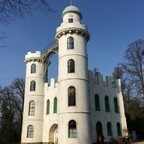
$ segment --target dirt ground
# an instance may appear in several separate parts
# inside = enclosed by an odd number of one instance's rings
[[[144,140],[143,142],[132,142],[132,144],[144,144]]]

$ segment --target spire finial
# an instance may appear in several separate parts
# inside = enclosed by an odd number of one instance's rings
[[[73,0],[70,0],[70,4],[72,7],[72,4]]]

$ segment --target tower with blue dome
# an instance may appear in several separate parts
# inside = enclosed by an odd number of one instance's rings
[[[58,130],[59,132],[58,137],[58,142],[61,144],[81,144],[79,143],[86,144],[91,144],[90,117],[89,95],[88,90],[88,67],[87,62],[88,64],[87,51],[87,41],[89,40],[90,36],[88,32],[87,27],[81,23],[82,16],[80,11],[77,7],[73,6],[68,6],[70,7],[65,8],[62,14],[62,21],[61,25],[57,29],[56,36],[55,36],[58,41],[59,47],[59,59],[58,78],[58,82],[59,86],[58,90],[59,94],[59,103],[58,107],[59,111],[58,121],[59,123]]]

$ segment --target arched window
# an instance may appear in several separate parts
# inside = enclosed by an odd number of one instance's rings
[[[29,104],[29,115],[31,116],[35,114],[35,102],[34,101],[30,101]]]
[[[47,105],[46,110],[46,114],[49,114],[50,112],[50,100],[47,100]]]
[[[36,64],[33,63],[31,66],[31,73],[36,73]]]
[[[96,111],[100,111],[100,106],[99,99],[99,95],[95,95],[95,109]]]
[[[74,86],[70,86],[68,89],[68,106],[76,106],[76,94],[75,87]]]
[[[31,81],[30,86],[30,91],[35,91],[36,83],[35,81]]]
[[[74,73],[75,71],[75,61],[73,59],[69,59],[71,60],[68,60],[68,73]]]
[[[69,121],[68,126],[68,137],[71,138],[76,138],[77,136],[77,131],[76,122],[74,120],[70,120],[72,121]]]
[[[55,96],[54,101],[54,107],[53,112],[56,113],[57,113],[57,98]]]
[[[110,111],[109,104],[109,97],[107,96],[105,96],[105,108],[106,112],[109,112]]]
[[[112,136],[112,132],[111,123],[109,121],[107,124],[107,132],[108,136]]]
[[[117,124],[117,135],[120,136],[121,136],[121,126],[119,122]]]
[[[116,96],[114,99],[114,104],[115,112],[117,112],[118,114],[119,110],[118,103]]]
[[[68,37],[67,40],[67,49],[74,49],[74,38],[72,37]]]
[[[29,138],[33,138],[34,134],[34,127],[31,125],[29,125],[27,129],[27,137]]]

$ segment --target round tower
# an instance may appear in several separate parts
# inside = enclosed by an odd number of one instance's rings
[[[58,144],[73,144],[71,143],[78,144],[91,144],[90,123],[90,113],[89,104],[88,81],[88,66],[87,49],[86,45],[90,37],[86,25],[81,24],[82,15],[80,11],[77,7],[73,6],[67,6],[62,13],[62,21],[61,25],[57,29],[55,38],[58,40],[59,46],[59,61],[58,72],[59,94],[59,100],[58,105],[59,115],[58,124],[59,122],[58,129]]]
[[[43,119],[43,109],[44,101],[43,103],[44,95],[44,86],[45,78],[44,65],[41,61],[41,53],[38,51],[35,53],[27,52],[29,53],[25,56],[26,72],[25,93],[24,102],[23,123],[22,132],[22,136],[21,143],[29,143],[38,142],[36,143],[42,142],[42,137]]]

